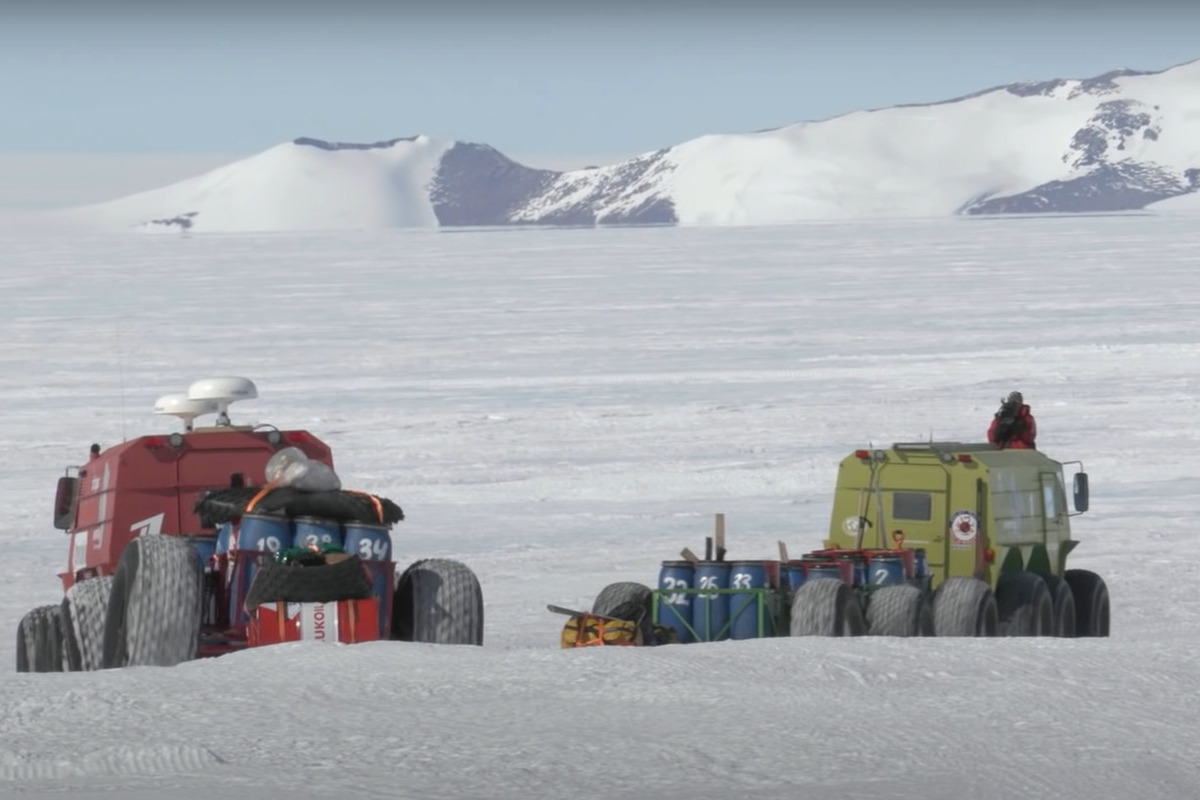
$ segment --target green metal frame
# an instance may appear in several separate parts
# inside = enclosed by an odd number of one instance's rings
[[[662,604],[673,609],[676,605],[662,602],[663,596],[684,595],[692,596],[694,604],[697,598],[705,599],[711,595],[745,595],[745,601],[735,609],[731,598],[728,622],[708,638],[702,639],[693,625],[693,621],[676,612],[675,616],[683,625],[695,642],[707,642],[720,641],[728,636],[735,621],[753,604],[756,617],[756,639],[784,635],[778,632],[786,629],[789,590],[775,587],[712,589],[714,588],[651,589],[651,619],[657,624],[670,625],[672,623],[660,620],[659,611]],[[706,604],[704,626],[707,631],[711,629],[711,604]],[[771,614],[771,597],[778,598],[780,613]],[[773,630],[768,632],[768,619]]]

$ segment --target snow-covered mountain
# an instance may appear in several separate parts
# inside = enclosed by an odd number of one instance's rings
[[[751,133],[708,135],[611,165],[566,172],[528,168],[485,145],[414,137],[367,144],[344,144],[301,138],[186,181],[84,209],[83,218],[107,226],[192,227],[216,232],[441,226],[661,224],[711,225],[784,223],[809,219],[1033,213],[1106,212],[1141,209],[1163,200],[1193,194],[1200,186],[1200,60],[1155,73],[1116,70],[1094,78],[1011,84],[935,104],[898,106]]]

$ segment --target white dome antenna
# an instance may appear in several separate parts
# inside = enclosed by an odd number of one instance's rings
[[[198,401],[211,401],[216,404],[217,415],[216,426],[227,426],[231,424],[227,412],[229,404],[238,401],[258,398],[257,388],[251,380],[241,377],[228,376],[199,380],[190,385],[187,392],[187,399]]]
[[[212,400],[191,400],[186,393],[174,393],[161,396],[155,403],[154,410],[157,415],[175,416],[184,421],[185,431],[192,432],[194,419],[199,416],[217,412],[219,406]]]

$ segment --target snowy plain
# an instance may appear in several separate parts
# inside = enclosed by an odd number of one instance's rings
[[[1200,797],[1200,597],[1193,589],[1200,553],[1195,521],[1200,502],[1200,226],[1195,216],[863,221],[773,227],[391,232],[271,235],[49,235],[14,226],[0,230],[0,398],[0,498],[6,511],[0,605],[0,797],[27,798],[675,798],[1180,799]],[[230,408],[235,422],[306,428],[330,443],[343,484],[392,497],[408,514],[393,532],[401,565],[425,556],[459,557],[480,575],[487,610],[484,647],[286,644],[168,668],[57,674],[13,672],[15,626],[28,608],[60,599],[67,538],[50,526],[54,481],[95,443],[178,429],[178,421],[152,415],[153,400],[204,376],[250,376],[261,396]],[[730,558],[771,558],[781,538],[794,554],[821,545],[838,459],[866,443],[936,439],[980,440],[1001,395],[1019,387],[1038,416],[1040,449],[1061,460],[1081,459],[1092,480],[1092,509],[1072,522],[1080,544],[1070,561],[1107,579],[1113,603],[1110,639],[778,639],[648,648],[558,649],[561,623],[544,605],[586,606],[609,581],[655,582],[660,562],[702,545],[717,512],[726,514]]]

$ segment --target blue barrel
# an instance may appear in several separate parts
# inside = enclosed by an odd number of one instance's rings
[[[336,521],[311,517],[296,517],[293,521],[293,538],[290,546],[315,550],[325,546],[343,547],[343,535],[340,523]]]
[[[659,597],[654,623],[672,627],[676,631],[680,644],[694,641],[690,629],[692,617],[692,595],[679,591],[691,589],[694,578],[694,568],[690,561],[663,561],[658,583]]]
[[[216,534],[185,534],[178,537],[195,548],[198,554],[202,567],[206,570],[210,569],[212,564],[212,558],[215,553],[217,538]]]
[[[918,578],[924,578],[929,576],[929,570],[926,552],[924,548],[916,548],[914,551],[914,576]]]
[[[293,535],[289,520],[283,517],[253,513],[242,516],[236,542],[236,549],[275,553],[291,545]]]
[[[791,560],[783,567],[786,571],[787,575],[787,580],[789,589],[794,592],[805,582],[806,576],[806,563],[799,560]]]
[[[390,534],[387,526],[360,522],[346,522],[344,526],[344,548],[347,553],[356,555],[364,561],[391,561],[392,542]]]
[[[899,554],[875,555],[870,559],[870,586],[880,586],[901,583],[905,581],[905,566],[903,557]]]
[[[869,580],[868,569],[868,562],[866,557],[859,553],[855,553],[846,555],[843,560],[852,562],[851,583],[854,586],[866,586]]]
[[[706,642],[722,640],[728,638],[729,604],[729,595],[715,592],[710,593],[701,591],[696,594],[692,610],[692,623],[696,633],[697,641]],[[695,569],[695,581],[697,589],[728,589],[731,572],[731,562],[712,562],[699,562]]]
[[[374,596],[379,599],[381,611],[389,601],[388,590],[392,583],[394,575],[394,566],[391,561],[392,540],[387,526],[360,522],[348,522],[343,525],[344,533],[344,549],[347,553],[355,555],[361,559],[372,583]],[[381,626],[386,617],[382,612],[379,617]],[[381,629],[381,636],[387,633]]]
[[[232,522],[224,522],[218,528],[215,550],[215,554],[220,555],[228,553],[232,546]]]
[[[730,571],[730,589],[749,591],[735,592],[728,595],[729,615],[731,621],[729,638],[736,640],[759,638],[759,621],[761,615],[763,636],[773,636],[769,611],[766,602],[766,590],[768,586],[768,575],[765,563],[760,561],[734,561]],[[763,601],[760,608],[760,597]]]
[[[844,572],[842,567],[839,563],[831,562],[814,562],[807,563],[806,575],[807,579],[828,578],[840,580],[844,580]]]

